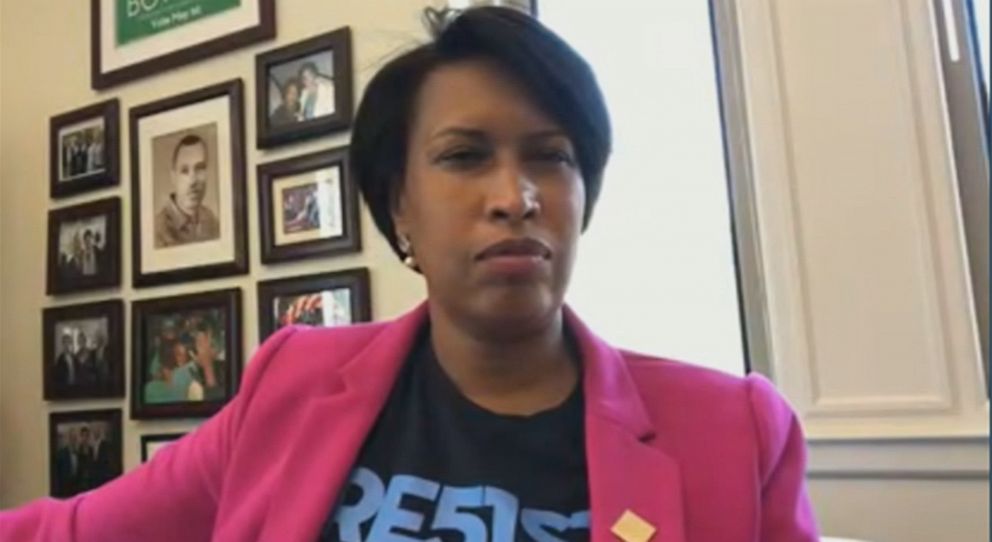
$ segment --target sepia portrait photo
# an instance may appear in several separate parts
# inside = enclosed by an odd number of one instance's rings
[[[158,136],[152,139],[153,191],[153,205],[156,210],[154,224],[154,246],[158,249],[220,239],[221,229],[218,217],[218,208],[217,125],[212,123]]]
[[[139,287],[223,276],[247,272],[247,236],[245,230],[245,191],[242,95],[242,83],[236,80],[136,107],[130,111],[131,141],[132,192],[134,199],[132,206],[134,285]]]

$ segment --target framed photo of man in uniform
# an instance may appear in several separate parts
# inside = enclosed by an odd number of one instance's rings
[[[242,82],[234,80],[133,108],[130,112],[132,205],[132,250],[134,287],[140,287],[248,273],[248,252],[245,225],[245,171]]]

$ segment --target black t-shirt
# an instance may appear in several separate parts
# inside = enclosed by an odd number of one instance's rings
[[[320,542],[374,542],[425,541],[438,542],[587,541],[589,537],[589,505],[584,442],[583,401],[580,384],[560,406],[529,416],[498,415],[476,405],[462,395],[441,368],[425,333],[410,355],[378,419],[363,446],[349,479],[321,532]]]

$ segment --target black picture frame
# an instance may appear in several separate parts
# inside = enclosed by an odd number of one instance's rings
[[[349,297],[351,318],[349,323],[369,322],[372,318],[369,273],[368,268],[355,268],[332,272],[263,281],[258,282],[257,292],[259,323],[259,341],[262,342],[281,327],[275,316],[273,305],[278,297],[297,296],[330,290],[347,289],[351,292]]]
[[[120,103],[118,99],[112,99],[53,116],[50,120],[49,151],[50,189],[50,197],[54,199],[62,198],[102,188],[119,185],[120,176]],[[103,147],[98,156],[103,162],[103,168],[92,172],[68,176],[64,176],[67,168],[76,167],[71,157],[66,165],[66,155],[60,136],[62,130],[100,118],[103,124]]]
[[[350,27],[343,27],[339,29],[257,55],[255,65],[256,93],[256,131],[258,148],[265,149],[302,141],[349,128],[353,117],[353,98],[352,41]],[[306,120],[301,120],[282,126],[275,125],[270,117],[270,82],[281,89],[282,83],[277,80],[270,81],[270,72],[274,67],[301,60],[327,51],[332,53],[333,74],[330,78],[334,89],[334,106],[333,113]]]
[[[121,475],[123,471],[122,450],[123,437],[121,420],[122,416],[120,409],[95,410],[49,413],[49,492],[52,497],[65,498],[97,487]],[[84,448],[80,434],[84,425],[87,429],[87,433],[95,433],[98,425],[103,429],[103,442],[108,443],[105,448],[96,443]],[[69,425],[64,432],[75,431],[77,438],[66,437],[65,441],[60,440],[59,427]],[[88,458],[84,458],[82,450],[87,450]],[[74,441],[74,446],[68,444]]]
[[[57,295],[119,286],[121,282],[121,198],[113,197],[49,211],[48,220],[46,282],[46,294]],[[85,253],[85,241],[74,243],[70,253],[64,252],[61,242],[62,227],[76,227],[83,231],[77,231],[75,237],[84,240],[88,231],[93,239],[95,253],[91,261]],[[85,223],[104,216],[104,233],[100,240]],[[90,260],[96,268],[87,269]]]
[[[197,418],[208,417],[221,409],[236,393],[242,368],[242,297],[240,288],[135,301],[132,305],[131,405],[130,416],[134,420],[163,418]],[[187,314],[185,321],[200,318],[200,323],[209,316],[209,311],[222,311],[224,336],[219,344],[223,360],[212,357],[214,370],[218,382],[215,389],[218,393],[212,399],[210,391],[204,391],[201,399],[188,400],[147,401],[150,389],[145,386],[154,380],[147,377],[152,365],[171,346],[169,353],[174,353],[177,346],[186,347],[184,355],[190,356],[189,346],[198,347],[199,331],[195,326],[191,329],[173,329],[171,333],[162,333],[158,340],[149,340],[151,333],[161,330],[154,325],[152,320],[157,317]],[[187,373],[189,385],[195,379],[204,390],[209,386]],[[187,364],[199,365],[195,354],[186,359]],[[158,355],[154,356],[150,353],[152,348],[158,348]],[[218,353],[218,347],[211,341],[213,352]],[[177,365],[172,367],[174,376],[178,374]],[[170,383],[180,383],[178,375]],[[180,394],[187,391],[179,389]]]
[[[152,445],[159,443],[171,443],[185,436],[188,433],[169,433],[165,434],[145,434],[140,436],[140,444],[141,462],[144,463],[148,461],[151,456],[150,449]]]
[[[249,259],[246,218],[246,172],[244,128],[243,83],[239,78],[145,104],[131,109],[129,115],[132,204],[131,208],[133,284],[135,288],[245,274],[249,272]],[[145,250],[157,250],[153,245],[146,246],[147,242],[154,238],[155,232],[144,232],[142,226],[142,192],[144,183],[155,181],[142,179],[142,145],[141,120],[147,117],[163,114],[217,98],[225,98],[229,100],[230,154],[230,205],[223,209],[217,209],[221,213],[231,213],[233,227],[230,260],[154,271],[145,270],[142,262]],[[218,185],[226,180],[218,178]],[[221,159],[218,152],[218,164]]]
[[[362,247],[360,226],[358,192],[351,179],[347,148],[342,147],[258,165],[256,174],[258,189],[260,220],[261,260],[267,264],[310,258],[332,256],[360,252]],[[341,229],[341,235],[305,238],[301,241],[278,243],[277,227],[285,226],[284,217],[275,208],[279,201],[275,192],[279,180],[337,167],[338,191],[336,201],[340,203],[340,215],[337,219]]]
[[[191,43],[179,48],[169,48],[167,52],[132,63],[116,69],[105,69],[103,65],[102,34],[104,30],[101,20],[101,11],[103,4],[112,0],[90,0],[91,58],[91,85],[94,90],[101,90],[163,72],[257,43],[272,39],[276,36],[276,13],[275,0],[250,0],[258,3],[259,20],[257,24],[237,29],[227,34]]]
[[[123,320],[124,306],[122,300],[110,300],[101,302],[44,308],[42,317],[43,357],[43,398],[48,401],[75,399],[118,398],[125,396],[124,377],[124,331]],[[101,335],[92,331],[87,335],[82,327],[93,320],[106,320],[106,327],[101,348],[100,343]],[[62,370],[62,357],[65,352],[57,351],[57,344],[64,338],[70,338],[74,351]],[[57,329],[61,323],[64,327],[62,336],[58,336]],[[89,348],[90,339],[97,341],[93,348]],[[65,332],[72,330],[78,332],[71,335]]]

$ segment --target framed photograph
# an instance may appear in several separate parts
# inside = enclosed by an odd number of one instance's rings
[[[122,434],[120,409],[50,413],[49,418],[50,486],[51,497],[66,498],[98,487],[122,474]]]
[[[356,188],[350,180],[347,149],[340,148],[258,165],[257,172],[260,216],[261,259],[266,264],[306,258],[337,255],[361,251],[358,193]]]
[[[132,304],[132,364],[131,419],[208,417],[220,409],[235,394],[241,369],[241,292],[237,288],[204,293],[137,301]]]
[[[299,324],[315,326],[336,326],[371,321],[371,308],[369,286],[369,274],[367,268],[357,268],[343,271],[259,282],[258,289],[259,341],[263,341],[277,330],[288,325]]]
[[[119,300],[43,309],[43,353],[44,399],[49,400],[105,398],[124,397],[123,328],[123,303]]]
[[[170,434],[142,435],[140,439],[141,449],[141,462],[144,463],[150,460],[157,452],[171,443],[185,436],[185,433],[174,433]]]
[[[120,109],[119,100],[114,99],[52,117],[50,121],[50,194],[52,198],[60,198],[100,188],[119,184],[120,154]]]
[[[134,287],[141,287],[247,273],[249,264],[245,219],[245,158],[243,122],[242,81],[234,80],[134,108],[130,111],[132,206],[132,250]]]
[[[83,204],[52,210],[48,216],[47,279],[47,294],[51,295],[118,286],[120,285],[121,236],[120,198],[110,198]]]
[[[275,0],[91,0],[91,76],[93,89],[100,90],[198,61],[275,37]]]
[[[347,128],[352,124],[353,93],[350,28],[345,27],[334,31],[258,55],[256,59],[256,98],[257,144],[259,148],[268,148],[316,137]]]

